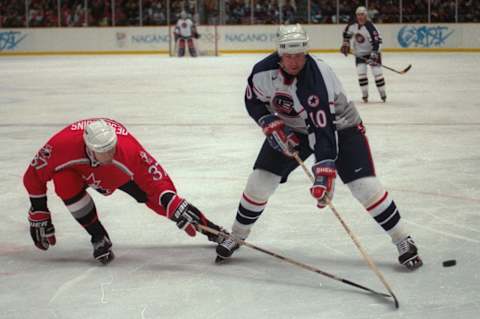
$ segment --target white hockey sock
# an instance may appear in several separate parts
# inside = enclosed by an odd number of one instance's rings
[[[253,225],[253,224],[246,225],[242,224],[236,220],[235,221],[232,226],[232,231],[231,235],[236,239],[238,239],[245,240],[248,236],[250,232]]]
[[[366,207],[367,210],[375,220],[391,237],[393,242],[395,243],[407,236],[406,235],[401,223],[401,217],[399,212],[394,201],[390,198],[389,193],[385,191],[381,197],[372,204]]]
[[[353,195],[366,209],[374,219],[390,236],[394,244],[408,236],[404,228],[399,211],[398,210],[394,201],[390,197],[388,193],[381,184],[378,178],[372,176],[359,179],[347,184]]]

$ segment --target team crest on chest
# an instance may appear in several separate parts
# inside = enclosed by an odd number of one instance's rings
[[[361,43],[365,42],[365,37],[360,33],[356,33],[355,35],[355,39],[357,43]]]
[[[313,94],[308,97],[307,102],[310,107],[317,107],[319,105],[320,101],[320,100],[318,96]]]
[[[277,92],[272,99],[272,104],[276,111],[280,114],[285,116],[294,117],[298,115],[298,114],[294,109],[294,103],[293,99],[289,94],[282,92]]]
[[[94,189],[100,193],[104,195],[107,195],[112,193],[112,191],[108,189],[103,188],[101,185],[101,180],[96,178],[94,174],[95,173],[90,173],[89,176],[86,176],[82,175],[82,177],[85,181],[88,186]]]

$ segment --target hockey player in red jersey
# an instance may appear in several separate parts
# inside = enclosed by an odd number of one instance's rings
[[[190,236],[195,236],[197,231],[196,224],[202,224],[221,231],[221,228],[208,220],[197,208],[178,195],[173,182],[161,166],[126,129],[122,124],[110,119],[88,119],[73,123],[54,135],[36,154],[24,175],[23,181],[30,198],[31,207],[28,213],[28,219],[30,223],[30,233],[35,245],[40,249],[45,250],[56,243],[55,230],[47,203],[47,181],[53,181],[55,192],[63,201],[73,216],[91,236],[94,258],[104,264],[109,262],[114,258],[111,241],[107,232],[99,219],[93,199],[87,191],[89,187],[107,196],[119,189],[127,193],[140,203],[144,203],[155,212],[172,220]],[[205,233],[210,241],[220,242],[223,238]]]

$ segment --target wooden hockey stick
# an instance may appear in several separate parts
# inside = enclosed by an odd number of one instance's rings
[[[393,296],[388,294],[387,294],[376,291],[346,279],[337,276],[321,270],[313,266],[308,265],[287,257],[281,255],[265,249],[250,243],[243,240],[236,240],[239,244],[261,252],[283,261],[307,270],[327,277],[369,292],[376,295],[389,298]],[[217,236],[220,232],[207,226],[206,226],[197,223],[196,227],[213,234]],[[224,233],[224,235],[230,238],[230,235]]]
[[[390,294],[394,301],[396,309],[400,308],[399,307],[399,303],[397,298],[393,292],[391,288],[378,268],[373,261],[373,260],[366,252],[355,235],[350,229],[338,212],[331,200],[327,197],[327,204],[339,221],[358,249],[368,265],[377,276],[382,283]],[[315,181],[314,177],[308,169],[305,164],[299,156],[298,153],[294,153],[294,157],[302,168],[307,176],[308,176],[312,183]]]
[[[406,67],[405,69],[401,70],[400,71],[382,64],[380,63],[376,63],[372,65],[382,66],[380,67],[382,67],[398,74],[404,74],[408,72],[411,68],[412,66],[411,64]],[[357,58],[368,63],[368,59],[360,56],[355,55],[354,53],[350,52],[350,54],[351,54]]]

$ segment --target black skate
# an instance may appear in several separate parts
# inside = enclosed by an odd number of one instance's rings
[[[240,246],[240,245],[234,238],[228,237],[222,242],[217,246],[216,250],[217,256],[215,262],[216,263],[221,263],[230,258],[235,250],[237,250]]]
[[[385,103],[387,98],[386,94],[384,95],[382,95],[381,98],[384,103]]]
[[[368,103],[368,96],[363,96],[362,99],[364,103]]]
[[[415,270],[423,265],[422,261],[418,255],[418,250],[416,245],[412,238],[409,236],[402,240],[397,243],[396,244],[399,253],[399,257],[398,259],[400,264],[404,265],[407,269],[411,270]]]
[[[93,255],[95,259],[105,265],[112,261],[114,259],[114,255],[111,249],[112,248],[112,244],[110,240],[106,235],[99,240],[95,242],[92,238],[92,243],[94,250]]]

